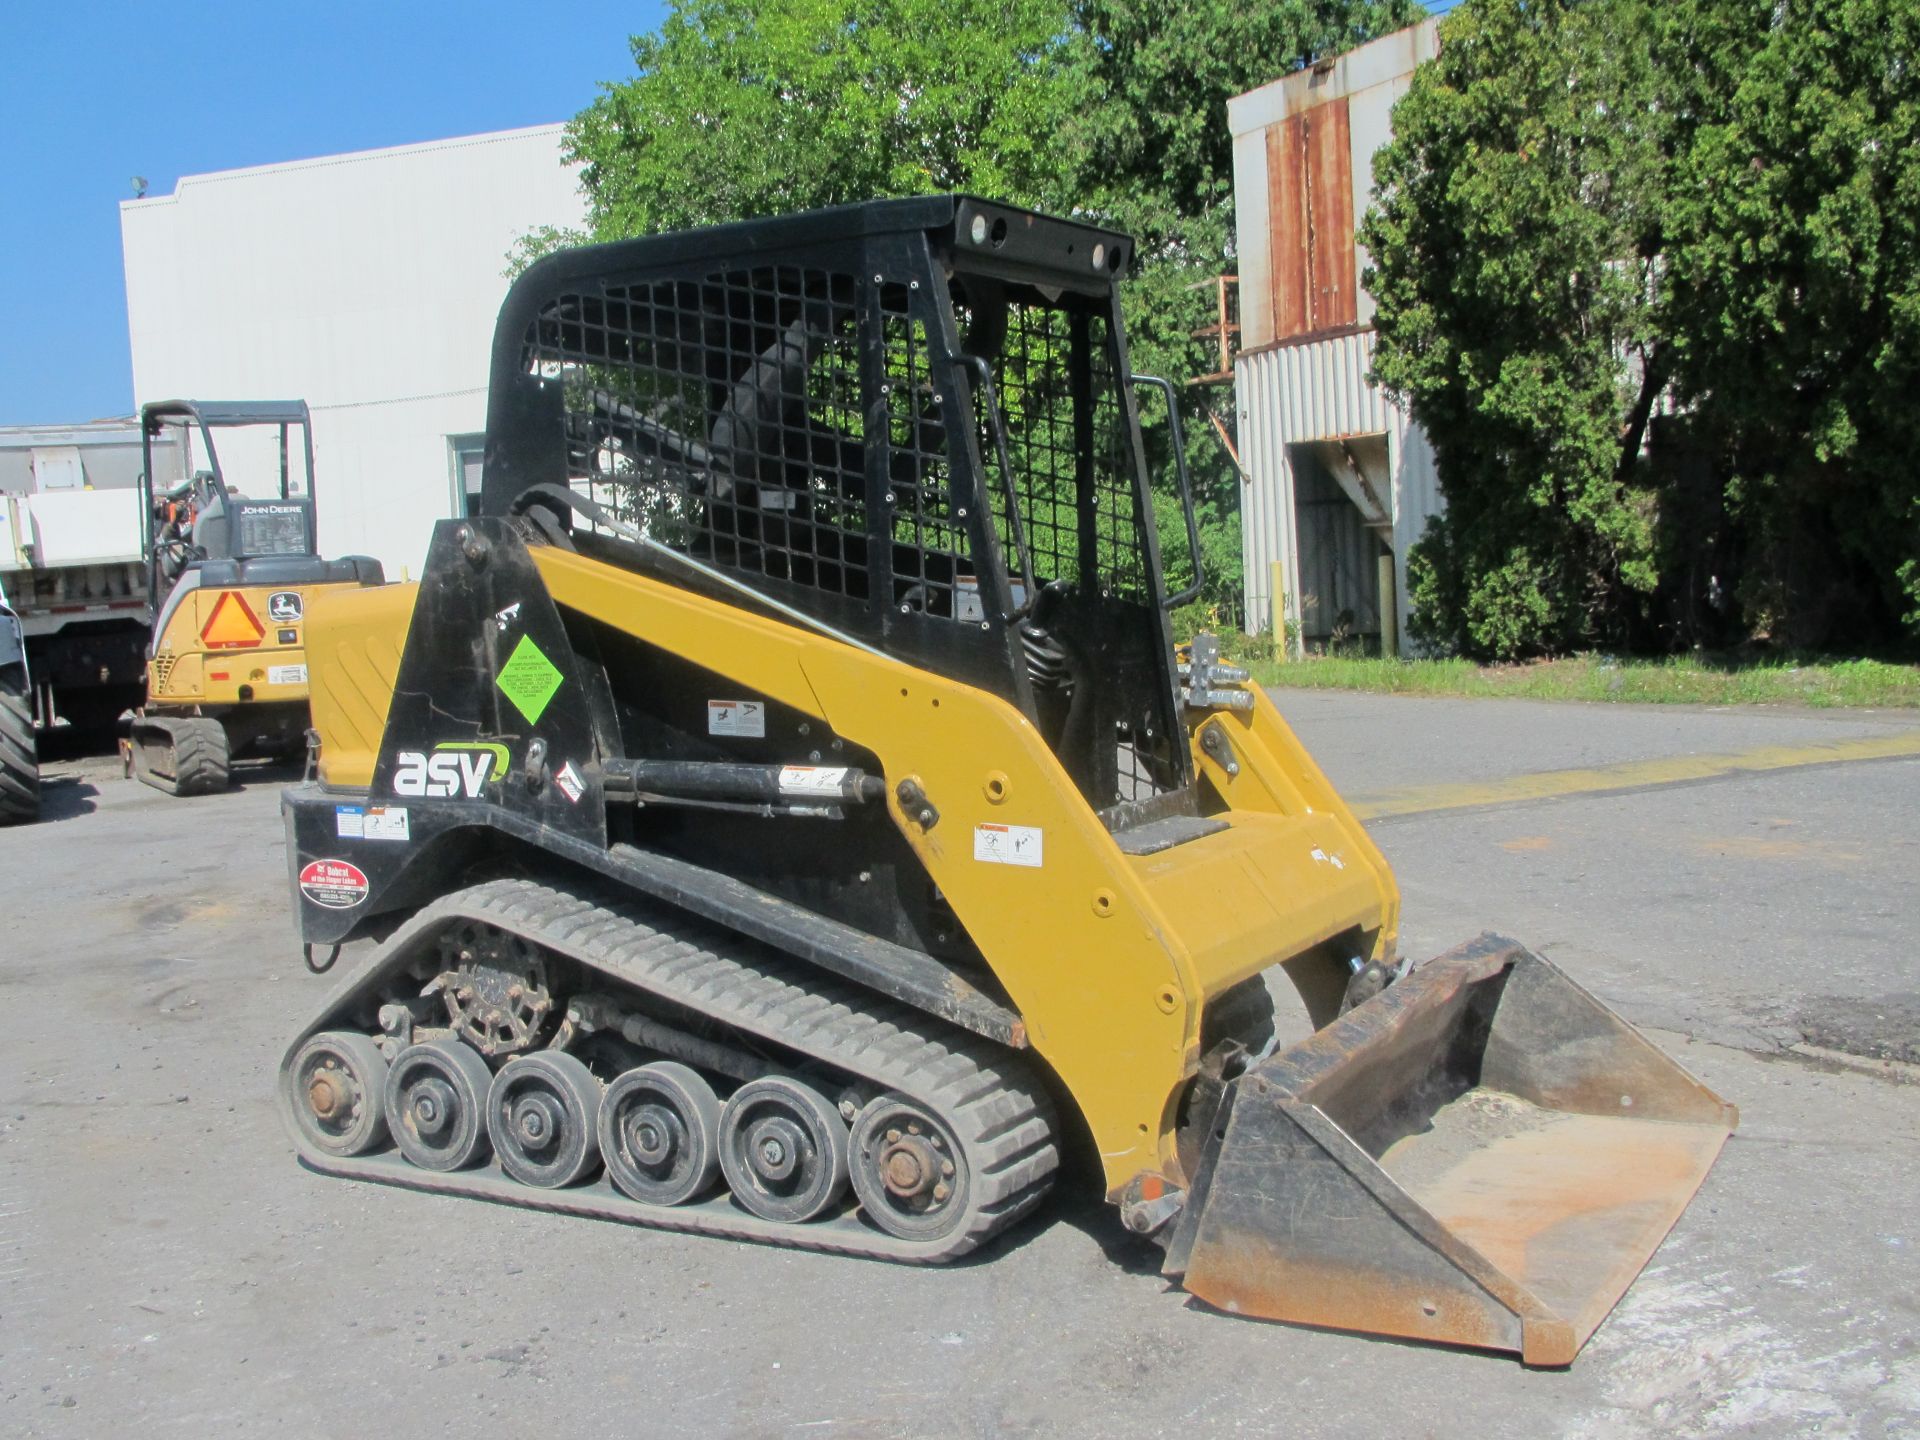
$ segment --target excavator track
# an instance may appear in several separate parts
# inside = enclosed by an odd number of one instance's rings
[[[229,788],[231,779],[231,759],[227,732],[218,720],[204,717],[136,716],[127,742],[126,767],[129,776],[171,795],[194,796],[222,793]]]
[[[303,1163],[322,1173],[601,1219],[863,1257],[937,1264],[972,1250],[1031,1211],[1050,1190],[1059,1159],[1052,1105],[1019,1057],[944,1022],[779,956],[764,947],[659,907],[519,879],[491,881],[449,895],[419,911],[334,993],[316,1021],[298,1036],[282,1061],[281,1106]],[[965,1214],[944,1234],[924,1240],[886,1232],[867,1219],[852,1196],[819,1218],[799,1223],[766,1219],[743,1208],[724,1188],[706,1199],[675,1205],[640,1202],[615,1187],[604,1173],[587,1183],[547,1190],[516,1182],[494,1156],[470,1169],[441,1172],[417,1167],[393,1149],[342,1158],[314,1145],[294,1112],[303,1100],[295,1064],[304,1045],[351,1013],[365,1014],[370,990],[384,1001],[418,971],[410,968],[449,928],[465,921],[496,928],[582,966],[603,987],[623,988],[703,1017],[742,1037],[771,1043],[876,1090],[905,1097],[930,1111],[951,1132],[967,1162]]]

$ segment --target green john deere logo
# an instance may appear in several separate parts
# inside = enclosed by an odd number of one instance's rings
[[[496,685],[530,725],[536,723],[563,682],[562,672],[552,663],[530,637],[523,635],[506,664],[502,666],[496,680]]]

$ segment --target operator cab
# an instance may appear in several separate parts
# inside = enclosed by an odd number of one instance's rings
[[[1130,371],[1117,293],[1132,243],[1126,236],[964,196],[882,202],[567,252],[532,266],[515,287],[497,331],[483,488],[484,514],[524,513],[559,542],[618,564],[660,569],[677,583],[783,608],[866,646],[997,694],[1029,716],[1100,817],[1116,832],[1169,817],[1193,818],[1200,803],[1182,727],[1168,610],[1196,592],[1167,593],[1135,391],[1172,387]],[[1200,554],[1175,417],[1170,497],[1179,503],[1196,580]]]
[[[318,555],[313,456],[309,411],[304,401],[210,402],[171,400],[150,403],[142,408],[143,469],[141,481],[148,521],[149,600],[156,609],[155,635],[164,634],[169,620],[189,592],[202,587],[297,586],[334,583],[377,584],[385,579],[378,561],[358,556],[329,561]],[[151,493],[155,442],[170,431],[180,437],[192,468],[189,478],[159,498]],[[213,431],[229,431],[229,450],[241,456],[241,474],[270,476],[267,498],[251,498],[229,479]]]
[[[186,591],[199,587],[278,586],[336,583],[380,583],[379,563],[360,556],[328,561],[318,555],[312,443],[308,408],[303,401],[211,402],[172,400],[151,403],[142,408],[143,460],[142,488],[149,520],[148,564],[151,602],[162,609],[157,634]],[[189,478],[159,498],[151,492],[155,441],[171,432],[183,442],[192,469]],[[239,473],[265,479],[263,499],[247,494],[228,476],[214,431],[244,432],[226,436],[229,450],[240,457]]]

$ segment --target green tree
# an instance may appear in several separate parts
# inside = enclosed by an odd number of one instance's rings
[[[1920,217],[1920,9],[1909,0],[1672,0],[1658,8],[1657,56],[1664,78],[1670,166],[1663,220],[1667,283],[1661,323],[1673,343],[1676,398],[1691,417],[1724,488],[1722,544],[1745,558],[1735,598],[1743,627],[1802,644],[1859,646],[1906,626],[1920,628]]]
[[[1440,59],[1420,71],[1395,113],[1395,139],[1375,161],[1382,198],[1363,223],[1379,317],[1378,378],[1406,400],[1435,443],[1448,510],[1413,555],[1417,628],[1427,639],[1478,654],[1507,656],[1593,644],[1666,644],[1751,636],[1863,647],[1920,624],[1920,486],[1912,460],[1920,429],[1920,65],[1920,10],[1901,0],[1470,0],[1444,23]],[[1666,439],[1643,459],[1652,412],[1669,397]]]
[[[1066,36],[1056,0],[676,0],[660,30],[631,41],[637,76],[610,85],[569,127],[569,154],[580,163],[596,238],[622,237],[884,197],[967,189],[1018,203],[1047,204],[1059,197],[1065,161],[1055,142],[1076,95],[1065,61]]]
[[[1081,0],[1074,10],[1073,62],[1083,94],[1064,136],[1073,157],[1071,203],[1135,235],[1137,259],[1123,289],[1134,368],[1180,380],[1217,370],[1215,343],[1193,335],[1217,321],[1213,277],[1235,269],[1232,143],[1226,112],[1229,99],[1359,43],[1416,22],[1426,13],[1417,0],[1287,0],[1250,6],[1239,0]],[[1228,622],[1237,621],[1243,606],[1239,473],[1205,412],[1232,412],[1231,391],[1188,390],[1182,428],[1200,517],[1206,602]],[[1161,549],[1174,587],[1187,583],[1187,538],[1176,505],[1161,504]],[[1154,399],[1142,405],[1144,437],[1156,475],[1171,474],[1170,442],[1163,407]]]
[[[1444,24],[1440,57],[1420,70],[1394,113],[1395,138],[1374,160],[1380,199],[1361,226],[1374,265],[1366,281],[1378,304],[1377,379],[1408,403],[1434,444],[1448,507],[1413,555],[1411,590],[1417,633],[1430,642],[1497,657],[1632,638],[1656,582],[1652,501],[1637,463],[1647,417],[1672,362],[1657,328],[1660,174],[1649,12],[1642,0],[1469,0]]]

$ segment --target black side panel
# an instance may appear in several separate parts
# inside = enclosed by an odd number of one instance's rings
[[[1025,1027],[989,974],[979,985],[933,956],[863,932],[733,878],[668,855],[621,844],[606,850],[541,828],[486,802],[429,800],[382,811],[386,827],[368,828],[367,818],[375,809],[351,794],[309,784],[283,791],[282,803],[301,939],[318,946],[385,932],[395,922],[453,889],[486,878],[524,873],[534,859],[543,871],[570,864],[602,876],[997,1041],[1017,1048],[1026,1045]],[[406,840],[400,844],[392,829],[399,808],[406,812]]]
[[[436,800],[497,805],[521,818],[600,848],[606,845],[600,762],[612,737],[596,735],[592,686],[599,682],[580,659],[513,520],[441,521],[431,542],[369,797],[374,804]]]

